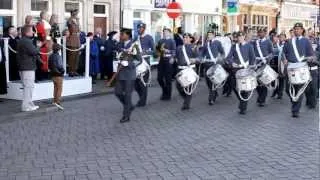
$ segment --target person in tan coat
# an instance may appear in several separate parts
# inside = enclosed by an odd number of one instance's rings
[[[80,35],[79,18],[77,17],[78,13],[78,10],[76,9],[72,11],[71,12],[71,16],[68,21],[67,23],[68,29],[70,33],[69,37],[67,37],[67,48],[72,49],[78,49],[80,46],[80,38],[79,33]],[[71,77],[75,76],[79,76],[79,74],[77,72],[79,61],[79,51],[69,51],[68,49],[67,54],[67,60],[69,67],[69,76]]]

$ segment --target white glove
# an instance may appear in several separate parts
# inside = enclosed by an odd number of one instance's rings
[[[122,61],[120,62],[122,66],[127,67],[128,65],[128,61]]]
[[[175,59],[174,58],[170,58],[169,63],[172,64],[174,63]]]
[[[104,51],[105,49],[104,45],[103,47],[102,45],[100,48],[101,51]]]
[[[84,49],[85,48],[85,44],[81,44],[80,48],[81,46],[81,49]]]

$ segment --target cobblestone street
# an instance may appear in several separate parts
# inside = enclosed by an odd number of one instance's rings
[[[146,179],[155,180],[159,179],[170,180],[235,180],[242,179],[263,180],[276,180],[285,179],[292,180],[311,179],[318,180],[320,176],[320,163],[319,126],[318,111],[310,110],[303,106],[300,118],[296,119],[291,118],[289,99],[286,97],[282,100],[268,98],[267,107],[259,108],[255,103],[256,97],[251,98],[247,115],[243,116],[238,115],[238,102],[234,94],[229,98],[219,96],[214,106],[207,106],[207,90],[202,80],[192,99],[192,109],[186,113],[180,110],[182,100],[174,89],[174,96],[172,102],[163,102],[159,100],[160,89],[157,85],[149,89],[149,104],[146,108],[136,109],[133,113],[130,123],[123,124],[119,123],[122,111],[121,105],[112,94],[73,100],[64,102],[65,111],[49,111],[40,115],[34,115],[18,119],[1,119],[0,128],[0,180],[7,180],[106,180],[113,179],[142,180]],[[138,99],[134,93],[134,103]]]

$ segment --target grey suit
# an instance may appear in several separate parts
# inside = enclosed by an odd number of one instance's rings
[[[133,57],[130,57],[128,66],[124,67],[121,68],[118,74],[115,89],[115,94],[116,96],[122,104],[123,106],[123,117],[130,117],[132,108],[133,107],[132,102],[132,93],[134,88],[134,84],[136,77],[136,69],[134,64],[132,60]],[[120,45],[120,49],[118,50],[123,51],[129,49],[132,44],[131,40],[129,43],[125,44],[126,43],[121,43]]]

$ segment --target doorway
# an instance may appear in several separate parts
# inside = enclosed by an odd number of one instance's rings
[[[94,17],[94,30],[98,29],[96,28],[101,28],[102,30],[102,37],[105,38],[106,38],[107,26],[107,18],[105,17]]]

